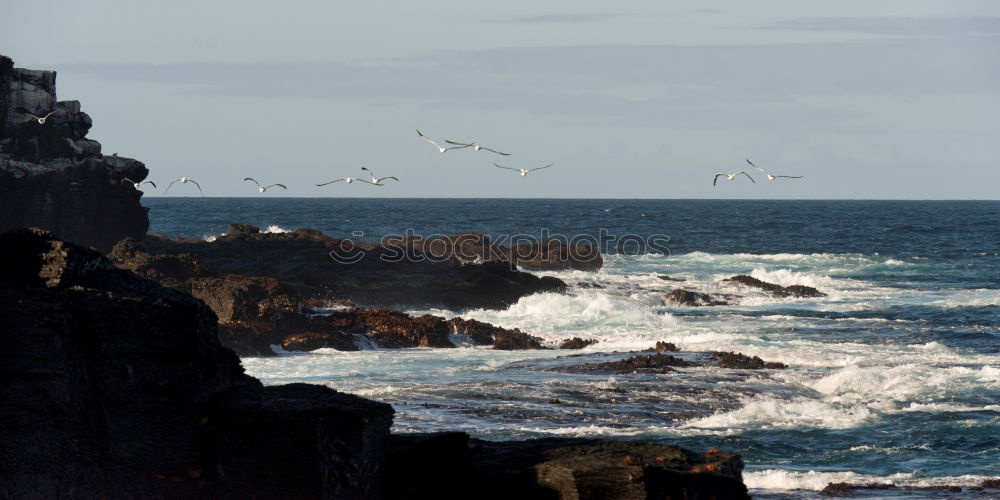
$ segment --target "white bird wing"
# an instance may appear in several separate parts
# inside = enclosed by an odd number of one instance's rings
[[[339,178],[341,179],[337,179],[324,183],[320,184],[316,184],[316,186],[323,186],[337,182],[346,180],[346,178]]]
[[[245,181],[252,181],[259,187],[261,187],[260,183],[254,179],[248,177],[243,179]]]
[[[495,166],[499,168],[515,171],[520,172],[520,169],[513,168],[509,167],[500,166],[500,165],[494,163],[494,167]]]
[[[713,186],[715,186],[719,177],[722,176],[724,176],[728,177],[728,174],[722,173],[716,173],[713,179]]]
[[[275,186],[282,187],[282,188],[287,190],[287,188],[285,185],[278,183],[277,183],[264,187],[265,190]]]
[[[751,182],[756,183],[755,180],[744,171],[740,171],[733,174],[734,178],[737,175],[742,174],[746,176],[747,178],[751,180]]]
[[[775,175],[772,177],[779,178],[802,178],[805,176],[795,176],[779,175]]]
[[[397,181],[399,181],[399,179],[393,176],[385,176],[387,177],[383,177],[376,180],[379,182],[380,182],[386,179],[391,179]]]
[[[56,113],[57,110],[54,110],[50,112],[40,119],[44,120],[48,119],[51,116]]]
[[[146,183],[150,184],[155,188],[157,187],[153,181],[149,180],[145,180],[141,182],[140,181],[139,185],[146,184]]]
[[[465,143],[457,142],[449,140],[445,140],[445,142],[446,142],[453,145],[460,146],[461,148],[474,146],[473,145],[472,143]],[[460,149],[458,148],[451,148],[454,149]]]
[[[135,184],[136,183],[129,178],[123,178],[122,177],[121,182],[127,182],[131,184]]]
[[[529,169],[528,172],[529,172],[546,168],[550,167],[554,165],[554,163],[551,163],[547,165],[546,166]]]
[[[746,162],[754,168],[760,171],[766,175],[770,175],[767,171],[751,162],[749,159],[746,159]]]
[[[374,185],[381,185],[374,182],[358,178],[353,180],[357,182],[362,182]]]
[[[190,179],[188,179],[188,182],[190,182],[194,184],[198,187],[199,191],[204,198],[204,194],[202,189],[199,184],[195,181]]]
[[[168,192],[171,187],[177,182],[180,181],[180,178],[178,178],[170,183],[164,192],[164,195]]]
[[[498,154],[506,156],[508,156],[511,154],[502,152],[493,149],[480,146],[480,149],[489,151]]]
[[[449,148],[445,148],[433,140],[429,138],[424,135],[417,129],[416,131],[421,138],[426,141],[432,144],[440,149],[451,149]]]

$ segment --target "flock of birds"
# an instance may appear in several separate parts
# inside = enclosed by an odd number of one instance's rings
[[[498,150],[482,146],[475,142],[468,143],[446,140],[444,141],[451,146],[442,146],[437,142],[417,131],[418,136],[422,139],[433,145],[442,153],[457,149],[471,148],[475,151],[486,151],[505,156],[510,156],[510,153],[503,152]],[[324,186],[339,182],[350,184],[354,182],[360,182],[378,186],[385,186],[384,180],[400,181],[396,176],[387,176],[379,177],[370,169],[366,167],[360,167],[370,179],[358,177],[345,177],[318,184],[315,186]],[[204,198],[204,193],[199,183],[189,177],[183,176],[172,181],[164,191],[164,196],[174,184],[193,184]],[[284,184],[277,183],[264,185],[252,177],[247,177],[242,180],[253,182],[261,194],[269,189],[277,187],[288,190]],[[518,172],[522,177],[531,172],[551,167],[554,163],[540,167],[527,169],[506,167],[495,163],[493,165],[499,168]],[[137,191],[145,184],[149,184],[154,188],[158,187],[153,181],[147,180],[136,182],[128,178],[123,178],[121,182],[131,184]]]
[[[417,128],[416,132],[421,139],[436,147],[441,154],[454,150],[470,148],[475,151],[486,151],[503,156],[510,156],[510,153],[482,146],[476,142],[460,142],[448,140],[443,141],[449,146],[444,146],[423,134]],[[388,180],[400,181],[396,176],[377,177],[368,167],[360,167],[370,176],[370,180],[357,177],[343,177],[319,184],[315,186],[324,186],[338,182],[344,182],[348,184],[355,182],[360,182],[378,186],[384,186],[383,181]],[[720,177],[724,177],[730,181],[735,180],[739,175],[743,175],[753,183],[757,183],[745,170],[732,173],[717,172],[713,177],[712,185],[716,186]],[[30,116],[40,125],[44,125],[49,118],[59,110],[54,110],[42,116],[37,115],[22,107],[17,107],[16,111]],[[770,182],[778,178],[800,179],[805,176],[773,175],[746,158],[748,164],[765,175]],[[288,190],[284,184],[276,183],[265,185],[250,177],[245,177],[242,181],[249,181],[254,183],[260,193],[264,193],[269,189],[277,187]],[[554,163],[539,167],[527,169],[507,167],[494,163],[494,167],[518,172],[522,177],[534,171],[552,167]],[[164,192],[164,196],[175,183],[185,184],[190,183],[197,187],[203,197],[204,193],[200,185],[193,179],[183,176],[172,181]],[[128,178],[123,178],[120,182],[132,184],[137,191],[146,183],[156,188],[154,181],[147,180],[136,182]]]

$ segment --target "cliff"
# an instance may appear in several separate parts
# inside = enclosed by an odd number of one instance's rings
[[[0,54],[0,231],[22,227],[38,227],[46,229],[69,241],[107,251],[123,237],[144,235],[149,225],[147,210],[138,203],[142,193],[121,180],[126,177],[138,182],[149,173],[143,163],[129,158],[101,155],[101,143],[85,137],[93,123],[78,101],[56,101],[56,72],[15,68],[10,58]]]

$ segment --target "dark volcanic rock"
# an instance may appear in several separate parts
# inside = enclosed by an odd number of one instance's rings
[[[743,354],[732,352],[712,352],[710,356],[716,363],[716,365],[722,368],[743,369],[780,369],[787,368],[787,365],[779,362],[766,362],[757,356],[749,357]]]
[[[138,203],[142,193],[121,179],[127,177],[137,182],[145,178],[148,172],[142,162],[118,156],[102,156],[100,144],[84,137],[92,125],[90,117],[82,112],[78,101],[56,101],[54,71],[38,71],[15,68],[8,57],[0,55],[0,231],[23,227],[40,227],[54,232],[61,238],[107,252],[121,238],[144,235],[149,226],[147,210]],[[55,111],[42,125],[27,113],[43,116]]]
[[[431,315],[425,315],[415,318],[401,312],[384,308],[360,309],[359,314],[362,322],[372,331],[368,335],[383,347],[395,348],[418,347],[455,347],[448,338],[450,329],[443,318]]]
[[[682,306],[707,306],[728,305],[726,301],[716,299],[707,294],[681,289],[675,289],[664,297],[664,303]]]
[[[402,247],[404,252],[412,252],[424,255],[436,260],[453,259],[463,262],[479,263],[488,262],[506,262],[519,268],[531,271],[554,270],[572,270],[597,271],[603,266],[603,259],[599,251],[585,244],[570,245],[557,240],[546,240],[521,243],[510,248],[492,243],[487,236],[475,233],[465,233],[457,235],[426,239],[413,236],[386,240],[387,246]]]
[[[600,341],[596,339],[583,339],[578,337],[574,337],[574,338],[563,341],[559,346],[560,349],[582,349],[591,345],[595,344]]]
[[[741,476],[743,461],[732,453],[701,454],[673,446],[603,440],[538,439],[516,443],[495,443],[472,440],[470,476],[480,491],[485,492],[488,498],[569,498],[592,499],[705,499],[718,498],[749,499]]]
[[[546,240],[541,242],[520,244],[510,248],[507,254],[508,260],[520,268],[529,271],[554,270],[579,270],[596,272],[603,266],[603,259],[599,251],[587,245],[581,244],[573,245],[565,244],[557,240]]]
[[[626,359],[616,361],[588,364],[567,368],[568,371],[602,372],[623,373],[641,372],[646,373],[666,373],[673,372],[675,367],[689,367],[694,365],[684,360],[668,354],[658,354],[634,356]]]
[[[762,289],[769,292],[778,297],[794,297],[798,298],[821,297],[826,295],[815,288],[802,285],[792,285],[787,287],[762,281],[747,275],[738,275],[726,279],[725,281],[732,281],[749,287]]]
[[[670,352],[677,352],[680,350],[675,344],[668,342],[661,341],[657,341],[655,345],[651,348],[647,350],[654,351],[659,353]]]
[[[517,329],[512,330],[506,330],[499,332],[494,335],[494,349],[499,350],[535,350],[544,348],[541,344],[542,339],[524,333]]]
[[[748,492],[742,481],[743,462],[738,455],[731,453],[699,453],[670,445],[591,439],[567,439],[553,438],[514,442],[492,442],[470,439],[465,433],[395,434],[390,443],[391,454],[387,474],[391,498],[404,499],[434,498],[443,500],[475,498],[488,499],[554,499],[558,498],[644,500],[651,498],[664,499],[748,499]]]
[[[42,230],[21,230],[0,234],[0,429],[0,498],[182,498],[311,497],[366,498],[379,492],[382,463],[371,458],[384,455],[392,411],[389,406],[320,387],[283,386],[263,388],[257,380],[245,375],[235,354],[221,346],[216,336],[216,316],[201,301],[117,268],[97,252],[57,240]]]
[[[322,348],[331,348],[342,351],[355,351],[359,350],[354,335],[336,332],[308,332],[289,335],[284,338],[282,342],[282,348],[287,351],[310,351]]]
[[[863,484],[853,484],[840,482],[842,483],[830,483],[819,492],[819,495],[833,497],[852,497],[857,496],[856,491],[861,490],[894,490],[898,487],[892,484],[881,484],[877,483]]]
[[[567,287],[562,281],[551,277],[540,277],[511,269],[509,263],[501,261],[470,261],[421,253],[427,245],[402,246],[395,244],[380,245],[356,243],[327,237],[314,230],[300,229],[290,233],[257,233],[250,228],[233,226],[229,233],[213,242],[163,238],[155,235],[122,241],[111,253],[112,259],[125,268],[166,283],[180,283],[195,278],[224,276],[230,274],[270,277],[293,285],[321,291],[323,298],[344,298],[357,303],[376,305],[442,305],[452,308],[497,308],[509,306],[524,296],[540,292],[562,292]]]

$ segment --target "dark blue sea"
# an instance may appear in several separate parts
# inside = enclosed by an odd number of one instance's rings
[[[317,383],[393,404],[396,431],[464,430],[485,440],[548,436],[595,436],[664,441],[697,449],[713,447],[741,452],[747,464],[745,479],[756,498],[814,497],[829,482],[893,483],[899,486],[972,485],[1000,475],[1000,201],[824,201],[688,200],[219,198],[151,198],[142,200],[150,208],[151,232],[210,240],[226,231],[230,222],[248,223],[272,232],[314,227],[333,237],[376,242],[388,235],[485,233],[499,243],[553,237],[599,245],[606,261],[601,272],[549,272],[570,284],[570,293],[530,295],[505,310],[412,310],[408,312],[469,317],[528,332],[554,345],[573,336],[600,340],[581,352],[560,350],[500,352],[481,348],[338,351],[282,354],[274,358],[243,358],[247,371],[270,384],[298,381]],[[617,359],[658,341],[673,342],[692,358],[705,351],[734,351],[788,364],[788,369],[759,371],[686,368],[664,375],[615,375],[565,372],[559,368],[579,361],[566,355],[581,354],[589,361]],[[779,298],[723,280],[739,273],[780,285],[807,284],[826,294],[818,298]],[[664,302],[665,294],[676,288],[732,297],[729,306],[681,307]],[[977,493],[933,493],[879,492],[890,497],[955,498]]]

